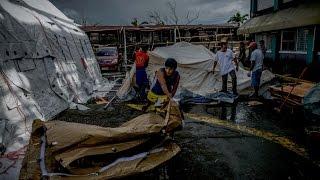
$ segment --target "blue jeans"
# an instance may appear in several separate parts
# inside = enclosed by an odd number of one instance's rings
[[[256,70],[257,71],[252,72],[251,83],[252,87],[259,87],[260,85],[260,81],[262,73],[262,69],[260,69]]]
[[[143,68],[144,69],[137,69],[136,72],[136,83],[138,87],[138,93],[140,94],[141,98],[146,99],[147,96],[145,90],[147,86],[148,88],[149,83],[146,72],[147,71]]]

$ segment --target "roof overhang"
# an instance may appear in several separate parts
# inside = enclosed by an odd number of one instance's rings
[[[238,30],[238,34],[246,34],[262,32],[291,28],[312,25],[320,24],[320,2],[315,2],[313,3],[308,3],[302,4],[298,6],[278,11],[273,13],[260,16],[252,18],[242,25]]]

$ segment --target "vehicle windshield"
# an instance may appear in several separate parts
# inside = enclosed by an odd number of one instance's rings
[[[97,56],[115,56],[117,53],[116,49],[101,49],[103,50],[100,50],[97,52]]]

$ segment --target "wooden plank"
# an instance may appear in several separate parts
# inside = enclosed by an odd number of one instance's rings
[[[295,87],[294,88],[291,94],[298,97],[303,98],[306,94],[315,84],[311,83],[304,82],[300,82],[299,84],[294,86],[290,85],[282,86],[279,87],[275,86],[271,86],[270,88],[275,91],[278,91],[283,92],[289,94],[293,87]]]

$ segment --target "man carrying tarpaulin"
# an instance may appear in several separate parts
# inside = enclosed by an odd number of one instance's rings
[[[217,63],[219,63],[220,67],[220,74],[222,77],[222,88],[221,92],[227,92],[227,86],[228,74],[231,76],[232,80],[232,88],[233,94],[237,96],[238,95],[237,90],[237,79],[235,70],[239,71],[238,70],[238,62],[235,57],[233,53],[230,49],[227,48],[227,45],[224,41],[222,44],[221,50],[217,52],[216,61],[214,62],[213,73],[214,73]],[[234,61],[236,65],[236,68],[234,65],[232,61]]]
[[[147,97],[145,90],[149,83],[146,72],[146,67],[148,66],[149,58],[148,54],[147,54],[145,49],[142,49],[141,47],[134,53],[134,57],[136,68],[136,85],[138,86],[137,90],[139,94],[142,101],[145,101]]]
[[[155,77],[153,81],[149,92],[147,97],[148,101],[147,105],[144,106],[142,110],[146,111],[149,106],[153,103],[159,103],[163,105],[167,102],[173,98],[177,90],[180,79],[180,75],[179,75],[178,71],[176,71],[177,67],[177,63],[175,59],[171,58],[168,58],[165,63],[165,67],[160,69],[155,72]]]

